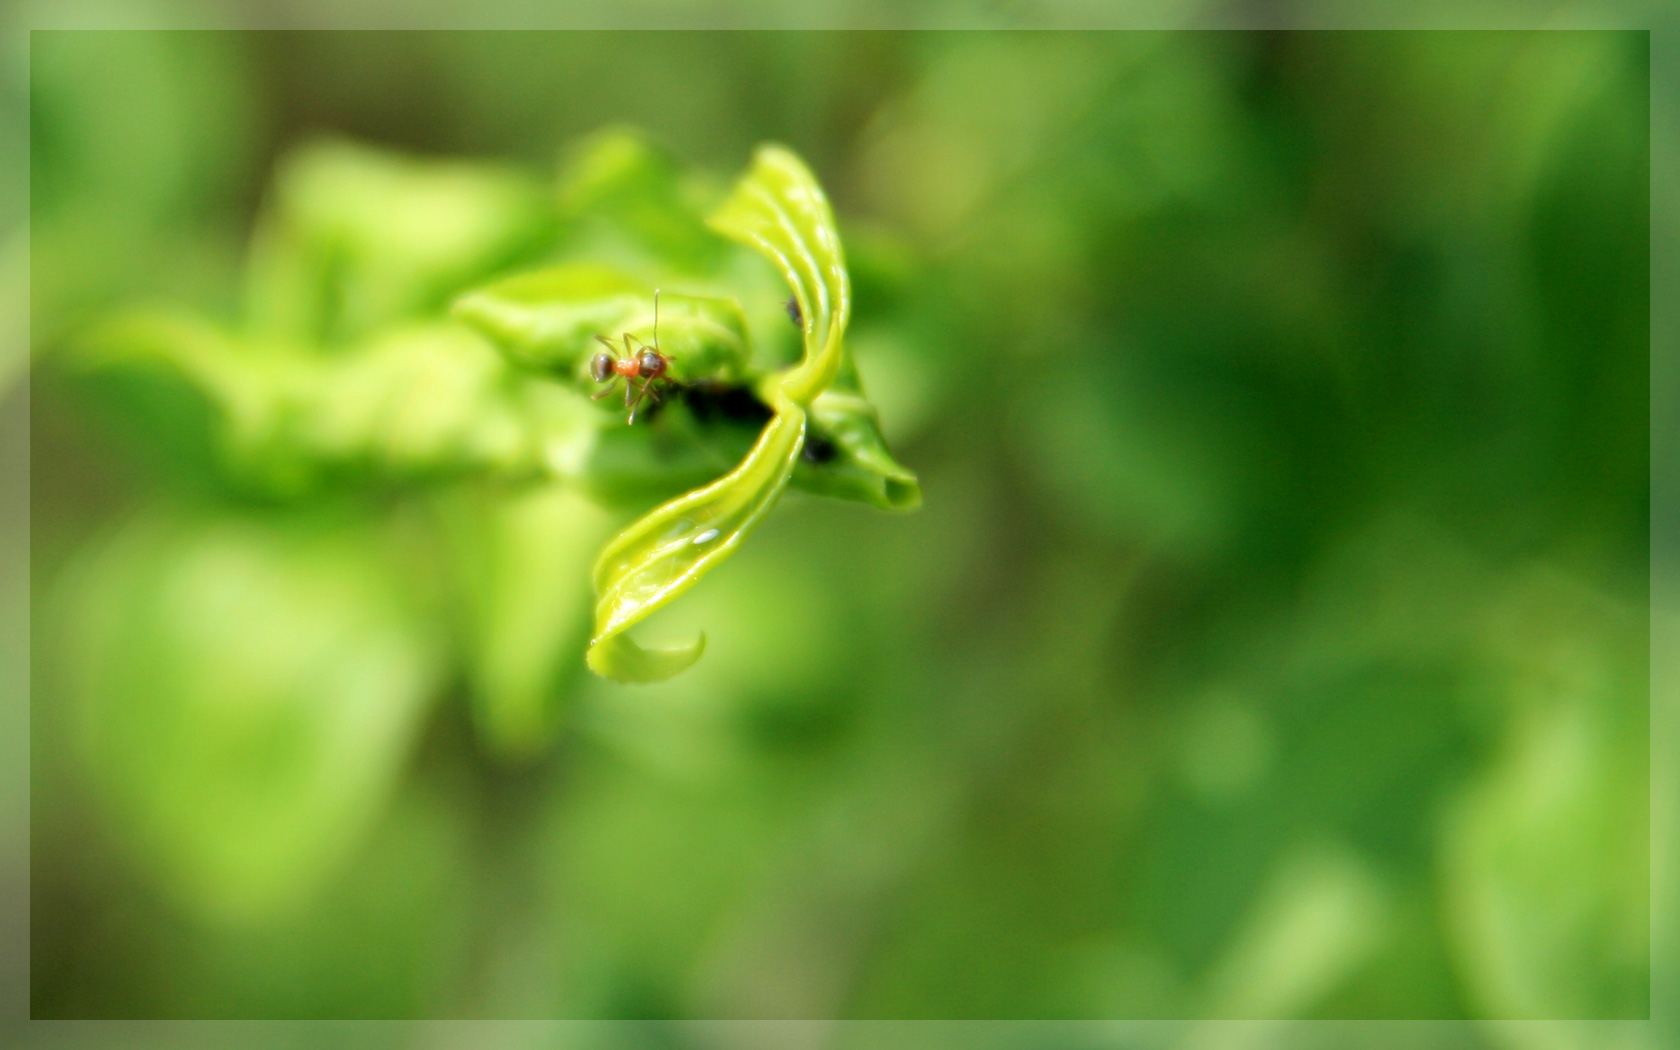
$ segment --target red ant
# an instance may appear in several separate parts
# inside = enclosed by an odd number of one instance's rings
[[[652,388],[655,380],[666,379],[669,383],[668,366],[676,357],[664,354],[659,350],[658,332],[659,292],[656,288],[654,295],[654,341],[651,347],[637,339],[641,349],[632,353],[632,337],[627,331],[622,337],[624,357],[620,357],[616,349],[606,336],[597,334],[596,338],[608,349],[596,354],[591,361],[590,374],[596,382],[610,384],[591,398],[598,400],[611,393],[618,378],[625,378],[625,405],[631,409],[627,422],[632,423],[644,398],[650,396],[657,402],[659,394]],[[643,380],[639,390],[634,381],[639,378]]]

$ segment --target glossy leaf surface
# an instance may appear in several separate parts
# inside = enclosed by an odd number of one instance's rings
[[[657,650],[643,650],[623,635],[626,630],[675,598],[734,551],[776,502],[792,476],[806,439],[807,407],[834,379],[842,366],[843,338],[850,310],[850,285],[832,212],[820,185],[797,157],[779,146],[760,148],[752,167],[710,221],[715,229],[756,249],[774,263],[792,289],[804,340],[804,357],[798,366],[761,384],[775,415],[742,465],[716,482],[664,504],[625,530],[604,550],[596,568],[596,629],[588,664],[601,675],[621,681],[656,681],[680,672],[701,656],[705,636],[687,645]]]

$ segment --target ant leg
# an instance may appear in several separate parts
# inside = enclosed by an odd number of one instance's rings
[[[631,407],[627,423],[632,424],[645,396],[648,392],[651,380],[645,382],[638,392],[634,403]],[[631,404],[630,403],[627,397],[627,404]]]
[[[616,376],[613,382],[611,382],[598,393],[591,395],[591,399],[595,400],[599,400],[614,392],[616,387]]]

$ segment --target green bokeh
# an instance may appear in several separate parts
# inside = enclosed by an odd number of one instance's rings
[[[35,34],[33,48],[33,1012],[36,1017],[1212,1017],[1623,1018],[1648,1014],[1648,45],[1642,33],[1476,34]],[[895,456],[921,477],[924,507],[909,517],[793,494],[726,565],[648,626],[653,641],[710,636],[702,662],[660,686],[621,687],[582,675],[588,564],[612,519],[571,493],[346,486],[293,499],[226,489],[192,407],[167,390],[93,385],[66,363],[77,333],[119,307],[167,302],[223,319],[263,307],[240,282],[245,245],[286,199],[274,163],[320,133],[497,172],[497,215],[540,193],[585,135],[635,125],[721,188],[762,140],[785,141],[810,163],[835,203],[856,289],[851,348]],[[289,324],[331,343],[519,256],[523,228],[433,217],[392,265],[421,276]],[[1591,1045],[1586,1034],[1508,1026],[1475,1030],[1475,1040],[1520,1050]],[[321,270],[314,242],[264,256],[300,281]],[[375,186],[348,221],[408,222]],[[712,1045],[691,1030],[652,1028],[641,1046]],[[1139,1045],[1217,1045],[1192,1025]]]

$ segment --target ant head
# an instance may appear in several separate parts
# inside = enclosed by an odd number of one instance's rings
[[[653,349],[644,349],[639,357],[638,362],[640,372],[643,376],[652,377],[658,377],[664,373],[666,366],[666,359]]]
[[[595,382],[604,382],[613,376],[614,372],[613,366],[614,362],[612,356],[608,353],[604,351],[595,354],[591,361],[590,368],[590,373]]]

